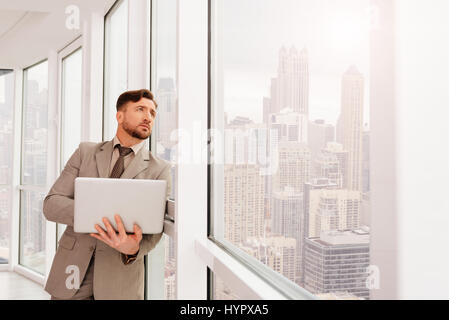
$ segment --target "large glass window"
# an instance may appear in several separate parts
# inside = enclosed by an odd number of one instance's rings
[[[11,208],[11,186],[12,166],[13,132],[13,122],[14,102],[13,98],[14,92],[14,74],[12,70],[0,70],[0,264],[4,264],[8,263],[10,254],[10,230]]]
[[[45,220],[42,211],[42,203],[46,190],[47,160],[47,135],[48,121],[47,104],[48,82],[48,63],[45,61],[29,68],[24,71],[23,91],[22,156],[21,185],[20,228],[20,252],[19,263],[43,275],[45,271]]]
[[[111,140],[116,133],[117,125],[115,116],[116,112],[116,101],[120,94],[127,90],[128,86],[128,0],[121,0],[111,10],[106,17],[105,22],[105,59],[104,82],[104,121],[103,136],[104,140]]]
[[[153,0],[151,9],[152,13],[152,33],[153,37],[152,72],[152,82],[151,87],[158,105],[158,109],[155,127],[154,126],[152,142],[156,142],[152,149],[154,153],[159,157],[173,163],[171,170],[172,184],[172,188],[170,198],[174,200],[176,184],[175,158],[177,153],[177,144],[176,139],[172,136],[177,127],[177,81],[176,74],[177,63],[176,54],[177,32],[177,9],[176,0]],[[168,236],[164,235],[161,241],[164,241],[165,251],[165,299],[176,299],[175,284],[176,273],[175,264],[175,250],[174,239]]]
[[[369,78],[370,4],[369,0],[256,0],[212,0],[211,87],[212,128],[219,134],[214,134],[213,150],[224,150],[222,158],[213,153],[211,188],[212,236],[240,256],[247,256],[255,271],[263,264],[273,272],[265,274],[275,286],[303,289],[321,297],[370,298],[367,283],[369,260],[369,102]],[[364,258],[359,261],[343,253],[343,249],[360,250]],[[324,261],[338,259],[335,263],[323,265]]]

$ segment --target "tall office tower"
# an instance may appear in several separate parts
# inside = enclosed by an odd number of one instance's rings
[[[360,224],[361,196],[360,192],[352,190],[326,190],[321,189],[317,190],[311,190],[309,194],[309,237],[318,237],[322,231],[337,230],[351,230],[359,228]]]
[[[333,183],[337,185],[339,189],[343,189],[347,186],[344,185],[346,172],[345,171],[347,167],[348,151],[343,150],[343,145],[333,142],[329,142],[326,147],[321,150],[321,152],[313,162],[315,175],[318,178],[327,178]]]
[[[268,118],[268,127],[271,132],[276,129],[277,133],[278,142],[292,142],[307,143],[307,128],[308,124],[307,115],[302,114],[292,111],[288,109],[283,109],[280,113],[274,114],[270,114]]]
[[[269,106],[264,102],[264,123],[270,113],[277,113],[286,108],[290,109],[294,112],[306,115],[309,113],[309,71],[308,52],[305,47],[300,53],[294,46],[288,51],[284,46],[279,50],[278,72],[277,77],[271,79],[270,100]]]
[[[310,150],[307,145],[294,142],[280,142],[278,149],[279,159],[278,163],[279,167],[273,178],[273,191],[277,191],[282,190],[286,187],[291,187],[297,193],[302,193],[304,190],[304,184],[309,181],[310,166],[311,162],[310,155]]]
[[[248,238],[240,248],[244,251],[263,263],[292,281],[296,280],[295,271],[296,273],[296,239],[279,236],[270,236],[262,239]]]
[[[335,139],[335,127],[329,124],[326,124],[324,120],[316,120],[312,122],[309,122],[308,127],[308,144],[311,150],[312,160],[317,159],[321,151],[321,150],[325,148],[328,142],[333,142]]]
[[[279,111],[285,108],[290,108],[295,112],[303,114],[308,114],[309,84],[308,50],[304,48],[299,54],[295,47],[291,47],[288,53],[285,47],[282,47],[279,53],[278,78]]]
[[[292,238],[296,240],[296,248],[300,249],[301,237],[301,223],[300,221],[303,215],[303,194],[299,193],[295,193],[293,189],[287,186],[283,191],[274,192],[271,202],[271,224],[271,234],[283,236],[288,238]],[[298,284],[300,273],[300,255],[297,249],[295,258],[296,262],[295,280]]]
[[[370,149],[370,132],[368,131],[363,131],[363,158],[362,167],[363,185],[362,192],[367,194],[370,190]]]
[[[342,294],[346,293],[360,297],[365,299],[369,299],[369,290],[367,284],[367,279],[369,275],[367,268],[370,266],[369,249],[369,233],[365,230],[335,231],[323,232],[320,237],[306,239],[305,248],[305,281],[304,285],[305,289],[315,294],[334,293]]]
[[[176,139],[170,137],[172,133],[177,127],[177,110],[176,91],[174,81],[172,78],[161,78],[158,83],[158,87],[156,93],[156,97],[158,104],[158,113],[157,135],[158,143],[162,145],[165,151],[164,158],[168,160],[171,156],[171,149],[176,143]]]
[[[225,225],[224,235],[225,239],[235,244],[241,243],[248,237],[254,237],[259,238],[264,236],[264,180],[260,173],[259,166],[255,165],[245,164],[241,165],[225,164],[224,167],[224,227]]]
[[[271,204],[271,233],[274,235],[279,235],[291,238],[299,239],[300,235],[300,222],[299,220],[303,210],[302,195],[294,192],[293,188],[287,187],[282,191],[274,192]]]
[[[344,149],[348,151],[348,156],[346,182],[347,189],[362,191],[362,187],[363,137],[363,122],[364,88],[364,76],[353,66],[343,75],[342,86],[341,112],[337,126],[337,141],[343,145]]]
[[[242,117],[236,117],[225,127],[224,145],[225,155],[224,159],[227,164],[256,164],[262,167],[268,166],[267,149],[269,136],[267,128],[265,124],[256,124],[248,118]]]
[[[309,182],[306,182],[304,186],[303,201],[303,213],[300,217],[300,232],[301,236],[300,238],[298,250],[299,272],[299,283],[302,287],[304,284],[304,273],[305,239],[310,237],[310,229],[315,229],[314,228],[314,221],[312,221],[312,228],[310,222],[310,211],[314,212],[319,205],[319,198],[313,195],[313,192],[311,198],[311,192],[315,190],[328,190],[337,189],[338,185],[332,182],[326,178],[322,178],[318,179],[313,179]]]

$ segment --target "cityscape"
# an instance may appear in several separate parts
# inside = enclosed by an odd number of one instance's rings
[[[237,116],[229,121],[224,113],[224,165],[214,164],[217,170],[222,170],[223,188],[217,201],[222,205],[224,216],[218,218],[216,223],[224,225],[224,234],[213,234],[216,238],[225,240],[300,286],[324,299],[369,299],[369,288],[367,283],[369,260],[369,132],[363,123],[365,77],[353,66],[349,66],[341,80],[341,110],[337,125],[328,124],[324,119],[309,120],[309,55],[306,47],[300,51],[293,47],[288,50],[284,47],[279,50],[278,75],[271,79],[270,95],[263,97],[263,123],[258,123],[247,117]],[[176,155],[175,143],[170,138],[171,132],[176,129],[176,89],[172,78],[160,78],[156,93],[160,109],[157,130],[158,155],[173,162]],[[173,299],[175,279],[173,243],[166,240],[166,299]],[[214,296],[219,299],[234,299],[238,298],[217,278]],[[277,163],[276,171],[267,173],[265,169],[270,160]]]
[[[337,125],[333,126],[323,119],[309,120],[309,85],[310,79],[308,50],[282,47],[279,52],[277,76],[271,79],[270,95],[263,98],[263,123],[256,123],[248,118],[239,116],[225,123],[226,128],[242,131],[247,134],[230,136],[233,147],[224,150],[243,150],[243,163],[224,165],[224,239],[300,286],[319,297],[327,299],[369,299],[369,288],[367,284],[369,255],[369,131],[364,129],[363,120],[365,79],[355,66],[349,66],[341,81],[341,108]],[[274,159],[277,163],[277,169],[273,174],[261,175],[264,161],[254,162],[256,152],[258,159]],[[216,292],[217,296],[227,299],[229,295],[222,292]]]

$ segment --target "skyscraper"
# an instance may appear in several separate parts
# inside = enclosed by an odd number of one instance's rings
[[[323,232],[319,237],[306,239],[305,248],[305,288],[311,292],[316,294],[321,293],[340,293],[345,292],[365,299],[369,299],[369,290],[366,282],[369,274],[367,269],[369,266],[369,233],[365,230],[343,231],[333,231]]]
[[[224,167],[224,227],[225,225],[224,235],[225,239],[235,244],[243,242],[248,237],[254,237],[258,238],[264,236],[264,180],[260,173],[259,166],[248,164],[236,165],[227,163]]]
[[[303,194],[294,192],[293,188],[287,187],[282,191],[274,192],[271,204],[271,234],[283,236],[287,238],[293,238],[296,242],[296,249],[295,264],[296,268],[294,281],[298,283],[300,276],[300,264],[301,264],[299,251],[301,240],[301,219],[303,215]]]
[[[283,275],[292,281],[295,281],[296,275],[296,240],[292,238],[287,238],[283,236],[270,236],[262,239],[248,238],[243,244],[241,248],[244,251],[272,269]]]
[[[279,144],[279,168],[273,178],[273,190],[276,191],[282,190],[286,187],[291,187],[297,193],[302,193],[304,189],[304,184],[309,181],[310,175],[310,167],[311,163],[310,150],[307,145],[294,142],[284,142]]]
[[[326,148],[323,148],[319,154],[314,160],[314,168],[313,172],[314,172],[316,178],[327,178],[331,182],[337,185],[341,189],[346,188],[345,181],[347,165],[348,151],[343,150],[343,145],[333,142],[327,144]]]
[[[304,186],[303,201],[303,213],[300,218],[301,234],[298,253],[298,259],[300,263],[299,268],[300,281],[299,284],[304,287],[304,273],[305,241],[306,238],[310,237],[310,229],[314,230],[314,223],[310,224],[310,211],[314,212],[319,200],[312,191],[314,190],[325,190],[336,189],[338,185],[325,178],[318,179],[313,179],[309,182],[306,182]],[[311,191],[313,196],[311,198]]]
[[[307,115],[294,112],[290,109],[284,109],[279,113],[274,113],[269,115],[268,120],[268,128],[271,130],[277,130],[278,142],[290,142],[307,143],[308,139],[307,136],[308,124]]]
[[[319,189],[315,190],[310,190],[309,197],[309,237],[318,237],[322,231],[337,230],[351,230],[359,228],[360,224],[360,213],[361,203],[360,192],[352,190],[329,189]]]
[[[307,141],[311,150],[312,159],[316,159],[320,153],[323,148],[325,148],[328,142],[333,142],[335,139],[335,126],[328,124],[326,124],[324,120],[316,120],[312,122],[309,122],[308,127],[308,139]]]
[[[271,79],[270,99],[264,99],[264,122],[267,118],[268,114],[273,113],[277,113],[286,108],[290,109],[294,112],[305,115],[309,115],[309,63],[308,52],[306,48],[302,49],[300,53],[295,47],[291,47],[289,51],[283,46],[279,52],[278,70],[277,77]]]
[[[348,151],[348,158],[346,174],[346,185],[348,189],[362,191],[362,185],[363,127],[364,83],[364,76],[358,71],[356,67],[352,66],[348,70],[343,76],[342,83],[342,89],[341,112],[337,126],[337,141],[343,145],[344,149]]]

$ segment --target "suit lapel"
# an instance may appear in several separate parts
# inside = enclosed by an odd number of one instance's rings
[[[95,155],[96,162],[100,178],[108,178],[109,176],[109,168],[111,160],[113,149],[113,141],[111,140],[102,145],[99,150]]]
[[[138,175],[139,173],[148,168],[150,160],[149,153],[149,151],[145,149],[145,146],[143,146],[134,158],[129,164],[125,170],[121,177],[121,179],[132,179]]]

